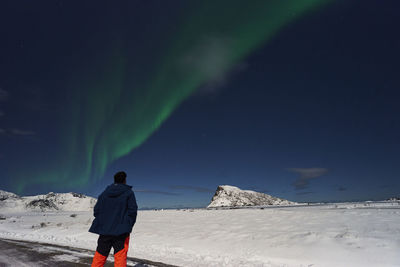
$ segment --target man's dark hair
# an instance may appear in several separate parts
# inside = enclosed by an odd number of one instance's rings
[[[126,179],[127,175],[124,171],[121,171],[117,172],[114,176],[114,183],[122,183],[120,184],[126,183]]]

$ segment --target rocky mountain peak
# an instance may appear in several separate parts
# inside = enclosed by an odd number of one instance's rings
[[[226,185],[218,186],[218,187],[208,207],[208,208],[219,207],[231,207],[254,206],[277,205],[292,205],[297,203],[275,197],[270,195],[249,190],[242,190],[238,187]]]

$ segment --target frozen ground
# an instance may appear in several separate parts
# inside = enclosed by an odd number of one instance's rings
[[[82,249],[34,242],[0,239],[0,267],[46,267],[50,266],[65,267],[82,267],[89,266],[91,263],[93,255],[93,251]],[[171,265],[168,266],[163,264],[134,258],[128,258],[127,263],[127,267],[175,267]],[[106,262],[105,267],[114,267],[112,255],[110,255],[109,260]]]
[[[293,266],[314,267],[319,266],[328,267],[349,266],[354,267],[377,266],[400,266],[400,202],[381,202],[379,203],[357,203],[288,207],[271,207],[251,209],[139,211],[137,224],[135,225],[130,244],[129,256],[183,266]],[[0,221],[0,238],[36,241],[95,250],[97,236],[87,232],[93,218],[91,212],[34,212],[14,213],[10,211],[0,212],[6,218]]]

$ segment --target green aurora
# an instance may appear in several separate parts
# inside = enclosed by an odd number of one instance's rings
[[[78,69],[68,85],[69,92],[67,100],[68,112],[62,120],[56,152],[47,156],[48,160],[38,162],[34,168],[22,171],[17,175],[16,192],[22,193],[25,187],[44,183],[52,185],[56,189],[82,188],[101,179],[109,165],[116,160],[127,155],[147,140],[174,111],[179,105],[200,88],[217,82],[233,68],[253,52],[265,44],[287,25],[305,14],[323,6],[330,0],[285,0],[267,1],[201,1],[191,2],[174,27],[162,41],[161,49],[152,55],[152,66],[141,57],[131,56],[129,44],[124,39],[126,32],[116,31],[111,47],[95,60],[85,63],[92,71]],[[142,66],[146,67],[146,73],[140,77],[141,71],[135,71]]]

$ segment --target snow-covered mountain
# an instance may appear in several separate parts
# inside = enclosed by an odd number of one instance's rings
[[[51,192],[45,195],[27,196],[21,197],[13,193],[1,190],[0,191],[0,211],[12,211],[16,212],[31,211],[92,211],[97,199],[82,194],[74,193],[55,193]]]
[[[279,205],[293,205],[298,203],[292,202],[287,200],[274,197],[267,194],[257,192],[249,190],[242,190],[237,187],[226,185],[218,186],[218,187],[213,197],[211,202],[208,206],[208,208],[223,207],[229,207],[252,206]]]
[[[3,201],[9,199],[18,199],[21,198],[17,195],[13,193],[1,190],[0,191],[0,201]]]

